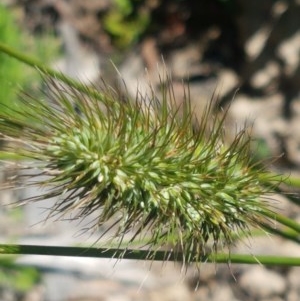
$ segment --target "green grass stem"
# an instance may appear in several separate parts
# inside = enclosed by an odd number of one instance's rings
[[[46,75],[59,80],[64,83],[76,89],[81,92],[85,93],[97,98],[101,98],[98,100],[104,100],[105,96],[98,91],[92,88],[82,84],[78,81],[73,79],[70,77],[63,74],[62,73],[44,65],[44,64],[35,58],[24,54],[12,48],[7,45],[0,42],[0,52],[5,54],[16,59],[21,62],[40,71],[44,75]]]
[[[127,250],[100,248],[87,248],[79,247],[57,246],[24,245],[11,244],[0,244],[0,254],[13,255],[42,255],[55,256],[78,257],[101,258],[109,258],[137,260],[165,261],[166,260],[178,260],[178,258],[182,258],[182,254],[162,251],[135,250],[125,249]],[[202,255],[201,262],[226,263],[255,264],[283,266],[300,266],[300,257],[275,256],[263,255],[229,254],[214,254],[213,256],[209,255]]]
[[[277,213],[265,211],[263,214],[267,217],[297,232],[298,233],[300,233],[300,224],[293,220],[283,215]]]

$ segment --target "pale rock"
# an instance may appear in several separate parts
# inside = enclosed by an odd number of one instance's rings
[[[239,280],[239,283],[242,289],[255,298],[267,298],[272,296],[281,295],[285,292],[287,286],[284,278],[276,272],[269,270],[262,266],[256,266],[252,267],[241,276]]]
[[[270,26],[261,26],[260,29],[255,32],[248,40],[245,44],[245,49],[246,53],[251,60],[254,60],[261,52],[265,46],[271,31],[269,27]]]
[[[207,286],[203,286],[199,288],[198,287],[197,291],[194,292],[194,299],[197,300],[210,300],[209,294],[210,292],[209,293],[209,288]]]
[[[212,290],[211,298],[210,296],[209,300],[216,301],[221,301],[219,300],[226,301],[237,301],[239,300],[235,298],[233,292],[229,286],[230,285],[226,285],[222,284],[220,286],[219,284],[213,292]]]
[[[100,59],[98,54],[94,51],[85,46],[80,42],[78,34],[73,26],[67,22],[61,22],[59,28],[59,30],[64,42],[65,50],[65,57],[61,60],[56,62],[54,67],[58,70],[66,75],[76,79],[85,84],[95,83],[100,76]]]
[[[287,278],[290,286],[292,290],[298,291],[299,294],[300,292],[300,267],[292,267],[290,270]]]
[[[299,301],[299,292],[295,290],[291,289],[290,288],[286,295],[286,301]]]
[[[258,300],[261,301],[287,301],[279,297],[271,297],[269,298],[265,298]]]
[[[289,37],[282,42],[279,46],[277,50],[277,54],[281,57],[282,60],[284,60],[287,66],[287,73],[292,74],[294,73],[299,65],[300,61],[299,57],[300,49],[300,32],[298,29],[293,36]]]
[[[186,286],[182,284],[181,285],[177,284],[179,285],[170,286],[160,289],[151,291],[148,296],[149,297],[144,299],[144,300],[155,301],[159,300],[160,301],[174,301],[191,300],[192,296],[192,294]]]
[[[258,88],[263,88],[270,84],[270,82],[276,78],[280,75],[280,71],[279,66],[277,63],[273,62],[269,62],[264,69],[260,70],[254,74],[253,78],[251,80],[253,87]]]

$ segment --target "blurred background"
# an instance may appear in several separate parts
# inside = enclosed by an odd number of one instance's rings
[[[0,0],[0,41],[5,43],[85,83],[97,85],[101,80],[119,89],[125,83],[127,91],[135,98],[137,90],[142,94],[150,93],[149,83],[159,91],[160,77],[166,67],[172,78],[174,92],[179,103],[183,100],[185,88],[190,90],[191,99],[198,115],[216,91],[219,100],[215,104],[216,110],[224,109],[230,104],[227,126],[228,139],[246,122],[252,125],[253,145],[253,156],[268,163],[270,168],[278,172],[299,175],[300,168],[300,0],[275,0],[253,1],[231,0],[53,0]],[[150,271],[148,264],[123,261],[114,266],[115,261],[110,260],[52,258],[33,256],[15,258],[0,258],[0,300],[47,300],[51,301],[76,300],[158,300],[263,301],[300,300],[300,269],[295,267],[287,269],[241,266],[229,266],[203,264],[199,276],[188,272],[186,277],[180,276],[180,268],[171,263],[162,268],[161,264],[154,263]],[[10,242],[63,245],[93,242],[94,237],[87,237],[83,234],[76,235],[82,226],[66,222],[40,223],[47,214],[46,203],[13,210],[5,206],[0,211],[0,236],[2,242]],[[27,91],[38,90],[42,85],[36,72],[0,53],[0,102],[9,107],[13,107],[19,88]],[[255,237],[251,243],[246,242],[236,247],[236,251],[256,254],[269,254],[276,253],[299,256],[300,247],[290,242],[282,242],[276,237]],[[1,203],[6,204],[33,195],[37,192],[26,189],[19,191],[1,190]],[[300,220],[299,207],[289,202],[282,196],[274,195],[274,200],[285,214]],[[2,183],[10,175],[3,167],[0,172]]]

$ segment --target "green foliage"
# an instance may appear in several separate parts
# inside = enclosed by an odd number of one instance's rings
[[[112,38],[116,46],[120,48],[125,48],[131,45],[135,42],[146,29],[149,24],[150,20],[150,16],[148,11],[142,8],[139,4],[144,1],[132,0],[115,0],[115,4],[114,8],[109,11],[103,20],[103,25],[105,29],[109,34]]]
[[[124,49],[128,48],[138,41],[139,38],[151,28],[154,29],[154,34],[160,34],[158,33],[162,28],[164,22],[165,22],[164,18],[168,18],[167,10],[164,16],[154,17],[156,8],[163,7],[165,3],[167,6],[172,7],[174,3],[178,5],[181,4],[183,8],[191,6],[190,5],[189,1],[183,0],[178,0],[168,1],[167,4],[162,1],[154,1],[154,2],[143,0],[114,0],[112,6],[106,14],[101,20],[103,26],[106,31],[112,40],[113,45],[120,49]],[[237,6],[234,0],[216,0],[214,2],[219,3],[224,10],[229,14],[236,12]],[[194,14],[195,12],[191,10],[189,15],[197,18]],[[209,7],[209,3],[205,3],[203,7],[204,9]]]
[[[18,265],[14,263],[14,257],[2,256],[0,258],[0,287],[3,288],[12,289],[18,291],[19,293],[23,293],[31,289],[34,285],[38,283],[40,279],[40,275],[38,271],[34,268],[22,266]]]
[[[26,33],[19,27],[13,14],[9,9],[0,4],[0,42],[18,49],[22,49],[22,52],[31,52],[42,60],[47,62],[58,54],[58,41],[50,34],[45,37],[41,37],[37,39],[34,39]],[[40,82],[40,79],[37,74],[33,69],[23,65],[16,61],[10,59],[2,53],[0,53],[0,102],[2,111],[8,108],[16,108],[20,103],[17,104],[16,100],[17,96],[16,93],[21,89],[26,89],[33,86],[36,83]]]
[[[268,146],[265,140],[260,138],[255,138],[257,139],[253,139],[252,144],[253,154],[254,158],[253,159],[257,161],[267,160],[271,158],[271,151]]]
[[[0,101],[1,103],[9,106],[14,105],[14,101],[16,98],[16,86],[23,87],[28,83],[28,78],[26,72],[26,68],[20,64],[16,61],[11,60],[6,56],[0,52]],[[24,46],[24,40],[22,35],[19,29],[16,25],[15,21],[13,17],[6,8],[0,5],[0,40],[8,45],[13,46],[19,45],[20,47]],[[3,106],[0,110],[4,110]]]

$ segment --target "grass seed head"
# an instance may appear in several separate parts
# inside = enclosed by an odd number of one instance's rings
[[[50,191],[28,201],[36,201],[58,196],[50,214],[62,216],[71,212],[74,218],[83,218],[95,212],[98,214],[95,226],[100,226],[114,219],[114,238],[122,240],[125,234],[131,234],[130,243],[142,241],[141,244],[147,244],[151,251],[166,247],[173,250],[180,249],[182,256],[177,260],[184,261],[199,260],[209,245],[215,252],[218,245],[230,247],[237,231],[246,231],[250,225],[259,226],[264,217],[264,211],[268,210],[268,204],[261,198],[272,190],[271,180],[264,171],[252,165],[249,155],[249,146],[250,140],[245,131],[240,132],[229,145],[224,142],[224,118],[212,117],[209,106],[195,126],[189,99],[186,99],[180,110],[173,107],[168,98],[169,93],[165,92],[161,102],[154,98],[148,103],[138,102],[120,102],[118,94],[106,87],[97,98],[97,93],[90,94],[88,88],[82,92],[71,86],[65,89],[58,82],[47,78],[51,101],[28,96],[20,100],[26,104],[28,111],[22,112],[0,113],[0,131],[5,139],[18,141],[22,145],[13,151],[25,159],[34,159],[35,165],[47,176],[45,181],[38,183],[50,187]]]

